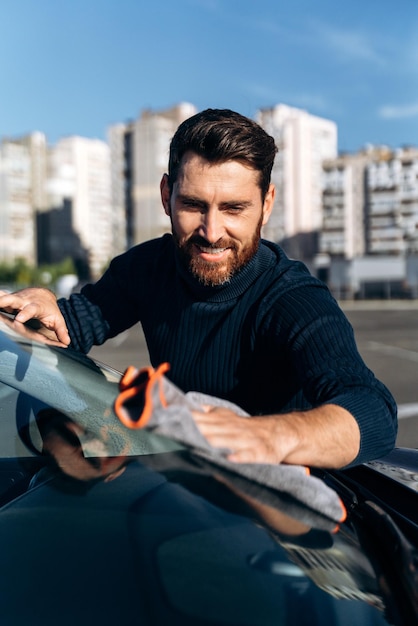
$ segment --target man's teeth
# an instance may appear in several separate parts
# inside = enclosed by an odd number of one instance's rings
[[[213,254],[213,255],[222,253],[223,252],[227,249],[225,248],[208,248],[200,247],[201,252],[208,254]]]

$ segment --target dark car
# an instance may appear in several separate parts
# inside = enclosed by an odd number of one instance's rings
[[[35,340],[37,332],[2,315],[0,338],[0,624],[5,626],[92,625],[224,625],[265,626],[418,624],[417,548],[418,544],[418,451],[399,449],[380,461],[337,472],[313,472],[312,479],[324,485],[324,493],[333,493],[348,514],[340,523],[321,512],[320,503],[300,498],[298,489],[275,489],[217,464],[178,441],[145,429],[128,429],[118,417],[114,404],[120,393],[121,374],[69,349]]]

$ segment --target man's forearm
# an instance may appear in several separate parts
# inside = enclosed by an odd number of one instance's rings
[[[208,406],[205,411],[193,411],[194,418],[199,428],[211,445],[217,448],[226,448],[232,452],[227,456],[230,461],[245,463],[287,463],[328,468],[338,468],[346,466],[355,460],[360,448],[360,430],[354,417],[345,409],[336,405],[329,404],[314,409],[283,414],[245,418],[237,415],[229,409]]]
[[[288,450],[281,462],[306,465],[314,467],[340,468],[352,463],[358,455],[360,448],[360,430],[355,418],[345,409],[337,405],[328,404],[313,409],[301,412],[297,411],[282,415],[272,416],[277,422],[274,428],[279,452],[281,448],[280,439],[285,436],[288,441]]]

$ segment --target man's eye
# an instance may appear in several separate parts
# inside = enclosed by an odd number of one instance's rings
[[[182,204],[183,208],[189,211],[203,211],[203,207],[198,204],[198,203],[191,201],[183,201]]]
[[[237,214],[242,212],[242,207],[233,205],[229,205],[224,208],[224,210],[227,212],[231,214]]]

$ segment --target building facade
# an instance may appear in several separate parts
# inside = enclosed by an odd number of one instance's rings
[[[418,150],[414,148],[406,148],[393,151],[385,150],[374,156],[367,168],[367,253],[373,255],[397,255],[418,254]]]
[[[128,224],[131,224],[132,206],[131,159],[131,145],[132,129],[130,124],[119,123],[108,128],[107,137],[110,153],[110,172],[111,200],[113,219],[113,230],[114,248],[115,254],[119,254],[132,245],[132,234],[128,229]]]
[[[124,207],[127,248],[171,231],[170,221],[162,208],[160,196],[160,183],[162,176],[167,170],[170,141],[180,123],[198,111],[192,104],[181,103],[169,109],[160,111],[144,110],[136,120],[123,125],[112,126],[109,130],[110,144],[111,148],[113,201],[119,208],[123,202]],[[123,171],[123,185],[120,184],[120,171]]]
[[[105,141],[74,136],[61,139],[49,150],[47,194],[49,207],[56,209],[70,200],[72,208],[72,228],[79,238],[84,249],[88,251],[90,271],[93,278],[100,276],[115,252],[113,223],[115,219],[111,201],[110,150]]]
[[[12,262],[19,258],[24,260],[29,264],[34,264],[36,260],[36,247],[35,214],[36,209],[44,207],[46,202],[45,189],[47,147],[45,135],[38,132],[18,138],[4,138],[0,144],[0,260],[6,262]]]
[[[319,253],[323,255],[338,256],[349,259],[364,255],[366,251],[366,182],[365,175],[370,156],[367,151],[356,154],[342,155],[334,159],[328,159],[323,162],[322,217],[319,242]]]
[[[317,253],[317,238],[322,222],[322,161],[337,157],[337,126],[333,121],[314,116],[305,111],[282,104],[279,104],[272,108],[258,111],[256,119],[267,132],[274,137],[279,150],[272,174],[272,181],[276,187],[276,202],[272,217],[262,233],[266,238],[281,242],[290,254],[302,258]]]
[[[337,155],[337,128],[333,122],[282,104],[258,111],[255,118],[275,140],[279,150],[273,167],[272,180],[276,187],[276,202],[270,221],[263,229],[263,237],[280,243],[289,255],[303,260],[340,295],[378,293],[383,280],[385,293],[414,293],[418,298],[418,149],[412,147],[393,150],[383,146],[365,148],[356,154]],[[0,143],[0,261],[12,262],[20,258],[31,264],[61,261],[64,254],[75,259],[83,272],[94,279],[100,275],[112,257],[137,244],[171,231],[171,224],[161,205],[159,188],[161,177],[167,170],[170,141],[180,123],[198,111],[192,104],[182,103],[163,111],[143,110],[136,120],[110,126],[107,141],[67,136],[49,148],[44,134],[37,132],[18,138],[4,138]]]
[[[325,279],[338,297],[380,298],[417,296],[418,290],[418,150],[414,148],[392,150],[384,146],[371,146],[355,155],[347,155],[323,162],[323,218],[320,237],[320,253],[315,260],[318,275]]]

